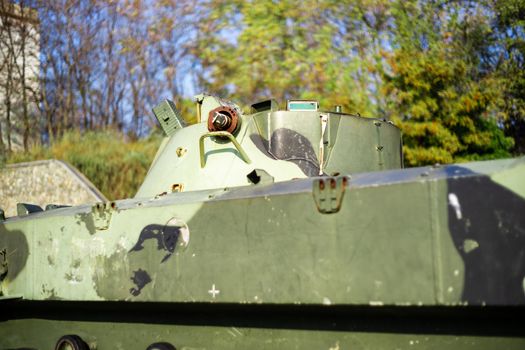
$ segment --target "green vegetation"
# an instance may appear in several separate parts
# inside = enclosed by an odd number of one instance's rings
[[[411,166],[433,163],[449,163],[460,161],[509,157],[514,143],[513,138],[504,136],[504,131],[497,126],[497,113],[500,109],[497,103],[502,82],[493,72],[481,72],[479,68],[483,65],[481,53],[486,49],[487,42],[482,44],[480,36],[489,36],[491,30],[486,18],[475,12],[468,24],[470,28],[465,32],[466,20],[455,16],[436,24],[433,20],[433,16],[443,17],[445,13],[459,13],[459,8],[447,11],[441,10],[429,3],[422,10],[399,5],[394,16],[398,27],[395,50],[387,57],[390,71],[383,74],[384,82],[383,88],[389,103],[390,118],[403,129],[405,149],[405,162]]]
[[[119,199],[133,197],[144,178],[162,139],[161,135],[155,134],[147,138],[134,141],[128,140],[120,133],[110,130],[101,132],[87,132],[82,135],[77,131],[66,132],[63,137],[55,141],[51,147],[34,146],[27,152],[12,153],[8,160],[8,163],[24,162],[42,159],[56,159],[65,160],[80,170],[109,199]]]
[[[154,153],[158,137],[119,144],[122,137],[108,132],[92,133],[97,130],[127,130],[133,140],[147,134],[153,125],[150,108],[164,98],[173,99],[188,120],[195,120],[191,93],[204,91],[234,101],[244,106],[258,100],[274,98],[282,103],[291,98],[317,99],[324,110],[340,104],[345,112],[391,120],[403,130],[406,166],[508,157],[525,154],[525,2],[521,0],[283,0],[233,1],[205,0],[106,2],[85,0],[74,6],[65,0],[35,3],[39,17],[41,61],[38,91],[34,91],[17,63],[24,57],[24,51],[6,39],[13,33],[28,33],[25,27],[0,26],[0,43],[6,47],[8,53],[0,62],[12,78],[0,83],[0,92],[9,97],[0,108],[0,163],[51,157],[65,159],[82,170],[112,199],[132,195]],[[27,155],[12,153],[17,138],[22,138]],[[51,149],[28,147],[41,139],[50,139]],[[17,99],[15,91],[31,91]],[[32,37],[20,37],[29,43]],[[82,143],[76,142],[82,133]]]
[[[525,152],[525,39],[523,15],[525,8],[524,1],[512,0],[483,1],[363,0],[329,1],[265,0],[254,2],[238,1],[224,2],[210,0],[211,9],[201,27],[197,53],[207,71],[202,83],[210,91],[216,91],[246,103],[272,95],[282,101],[288,98],[319,98],[322,107],[327,109],[340,104],[345,111],[392,120],[403,130],[406,166],[508,157]],[[239,33],[234,39],[224,40],[228,33]]]

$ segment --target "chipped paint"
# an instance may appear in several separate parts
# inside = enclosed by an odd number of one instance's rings
[[[64,278],[71,284],[77,284],[81,282],[82,282],[83,278],[80,270],[81,260],[79,259],[74,259],[70,265],[70,269],[69,272],[65,273]]]
[[[125,299],[129,296],[128,291],[132,288],[136,288],[131,282],[131,270],[127,252],[122,250],[119,251],[115,250],[110,256],[101,255],[97,256],[95,267],[93,273],[93,282],[97,295],[103,299],[114,300],[121,300]]]
[[[448,195],[449,205],[451,205],[454,209],[456,216],[457,219],[461,221],[462,217],[461,205],[460,205],[458,197],[453,193],[449,193]]]
[[[369,304],[371,306],[382,306],[385,304],[381,301],[370,301]]]
[[[130,239],[128,235],[123,235],[119,238],[118,243],[118,248],[128,251],[132,248],[134,244]]]
[[[134,296],[138,296],[141,292],[144,287],[152,281],[152,280],[147,271],[141,269],[137,269],[139,270],[133,272],[133,276],[130,278],[133,282],[135,286],[130,289],[130,293]]]
[[[339,341],[336,341],[335,345],[330,347],[329,350],[340,350],[340,348]]]
[[[470,239],[465,239],[463,243],[463,251],[468,254],[469,253],[470,253],[476,249],[479,248],[479,244],[476,240]]]
[[[175,227],[179,228],[180,239],[181,237],[180,244],[183,247],[187,247],[190,241],[190,231],[187,224],[182,220],[177,218],[173,217],[166,224],[166,226]]]
[[[101,255],[106,255],[108,252],[105,241],[102,237],[92,236],[88,238],[73,237],[72,240],[73,256],[82,256],[86,254],[91,258],[94,258]]]

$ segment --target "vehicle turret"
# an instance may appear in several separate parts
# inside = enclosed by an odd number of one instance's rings
[[[187,126],[173,103],[167,100],[158,105],[153,110],[166,135],[145,180],[135,197],[146,197],[175,190],[188,191],[248,185],[259,181],[260,177],[278,182],[315,176],[345,174],[402,168],[402,147],[400,130],[390,122],[343,113],[339,111],[320,111],[317,101],[291,100],[284,109],[280,109],[275,101],[269,100],[253,104],[249,113],[244,113],[238,105],[212,96],[202,94],[195,97],[197,108],[197,123]]]

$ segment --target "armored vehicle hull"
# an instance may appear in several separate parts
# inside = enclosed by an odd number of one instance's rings
[[[303,112],[322,126],[315,132],[272,126],[290,122],[299,112],[270,110],[242,116],[238,131],[206,130],[204,123],[178,129],[166,140],[136,198],[112,202],[27,213],[0,222],[0,245],[2,264],[0,349],[43,349],[58,348],[186,349],[279,348],[373,349],[438,348],[525,349],[525,331],[516,320],[523,317],[525,298],[525,158],[401,170],[400,139],[390,138],[382,142],[379,133],[396,136],[396,128],[383,121],[357,119],[373,131],[372,147],[351,156],[352,143],[341,139],[348,116],[317,112]],[[372,158],[366,172],[345,171],[344,158],[363,157],[369,150]],[[323,131],[323,115],[339,124],[324,123],[331,135]],[[255,132],[264,123],[267,133]],[[188,175],[186,166],[195,168]]]

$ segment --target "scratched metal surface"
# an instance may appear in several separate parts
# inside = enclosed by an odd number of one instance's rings
[[[501,169],[511,169],[512,161],[497,161],[491,166],[483,165],[486,174],[475,172],[476,164],[468,168],[455,166],[389,171],[380,182],[375,173],[353,175],[349,181],[339,211],[333,214],[319,213],[312,191],[316,180],[308,179],[234,189],[165,195],[156,199],[117,201],[114,208],[107,206],[97,213],[92,207],[66,208],[1,223],[2,243],[10,257],[10,270],[3,284],[3,293],[22,295],[27,299],[43,300],[48,299],[248,303],[278,303],[384,305],[452,305],[457,304],[522,305],[525,300],[523,281],[525,273],[519,262],[524,249],[524,199],[518,194],[491,179]],[[209,294],[215,284],[222,294]]]

